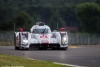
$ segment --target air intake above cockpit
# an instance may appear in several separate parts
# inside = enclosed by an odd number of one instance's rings
[[[43,26],[46,24],[43,22],[37,22],[36,25]]]

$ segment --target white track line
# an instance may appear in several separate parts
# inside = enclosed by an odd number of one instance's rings
[[[77,65],[67,64],[63,63],[53,62],[54,64],[58,64],[67,66],[76,67],[87,67],[85,66],[81,66]]]
[[[53,62],[54,64],[65,65],[65,66],[71,66],[71,67],[86,67],[86,66],[72,65],[72,64],[58,63],[58,62]],[[38,60],[38,59],[26,58],[30,60]],[[39,60],[39,61],[42,61],[42,60]],[[43,61],[44,61],[44,60]],[[47,62],[47,61],[46,61]]]

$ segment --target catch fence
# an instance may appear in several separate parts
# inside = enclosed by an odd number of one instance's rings
[[[92,34],[78,33],[68,33],[68,39],[69,45],[100,45],[100,34]],[[5,46],[9,45],[13,45],[14,40],[13,37],[14,39],[13,35],[14,37],[13,32],[6,32],[2,31],[4,32],[0,32],[0,45],[5,45]]]

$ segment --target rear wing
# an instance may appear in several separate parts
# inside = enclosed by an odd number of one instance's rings
[[[27,29],[23,28],[25,29],[22,28],[16,29],[15,22],[14,24],[14,32],[30,32],[30,29]]]

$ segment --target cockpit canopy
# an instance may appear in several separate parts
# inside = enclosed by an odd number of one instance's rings
[[[47,28],[43,29],[33,29],[32,33],[42,34],[46,34],[50,33],[50,29],[45,29]]]
[[[39,23],[35,23],[37,24],[33,26],[30,30],[32,33],[41,34],[46,34],[51,33],[51,30],[49,26],[47,24],[46,26],[44,22],[37,22]]]
[[[43,26],[46,24],[43,22],[37,22],[36,25]]]

